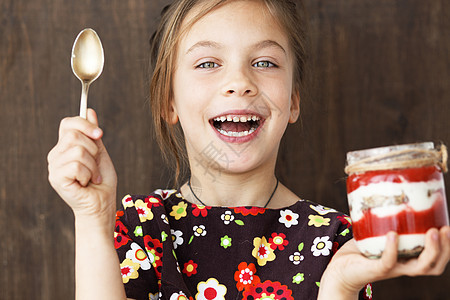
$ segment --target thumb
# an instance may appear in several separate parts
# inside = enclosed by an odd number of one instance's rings
[[[87,120],[91,123],[97,126],[98,128],[98,118],[96,113],[93,109],[89,108],[87,111]]]

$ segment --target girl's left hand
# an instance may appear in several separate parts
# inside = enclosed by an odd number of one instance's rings
[[[425,239],[425,246],[423,251],[417,258],[405,259],[397,259],[398,235],[394,232],[389,232],[387,235],[385,250],[380,259],[369,259],[362,255],[358,249],[354,240],[349,241],[338,250],[332,259],[324,273],[321,280],[319,294],[319,299],[357,299],[359,291],[368,283],[401,276],[438,275],[443,273],[450,258],[450,226],[445,226],[438,230],[434,228],[427,231]],[[335,297],[340,294],[342,297]]]

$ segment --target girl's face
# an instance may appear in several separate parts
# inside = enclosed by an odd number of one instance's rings
[[[172,102],[173,113],[171,121],[180,121],[185,137],[187,150],[192,172],[196,168],[203,168],[205,172],[217,169],[222,172],[240,173],[262,168],[274,168],[280,141],[288,122],[295,122],[299,113],[299,99],[298,92],[293,90],[293,78],[294,60],[286,35],[261,1],[230,1],[206,15],[194,24],[180,40],[177,50],[177,61],[173,84],[174,98]],[[184,22],[185,25],[194,13],[190,13]]]

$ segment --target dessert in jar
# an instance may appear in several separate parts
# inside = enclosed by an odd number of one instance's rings
[[[396,231],[399,236],[398,255],[402,257],[417,257],[424,248],[425,234],[429,228],[438,228],[449,224],[443,175],[447,170],[447,153],[445,145],[441,145],[439,149],[435,148],[433,142],[425,143],[401,145],[377,148],[351,152],[347,153],[347,165],[345,170],[348,175],[347,180],[347,191],[350,214],[352,220],[354,237],[360,251],[367,257],[376,258],[380,257],[385,247],[386,235],[389,231]]]

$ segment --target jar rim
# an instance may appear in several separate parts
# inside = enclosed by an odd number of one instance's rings
[[[352,151],[348,152],[346,156],[347,161],[347,165],[351,165],[357,163],[362,160],[375,156],[383,155],[393,151],[411,150],[415,149],[422,150],[431,150],[435,149],[434,142],[423,142],[421,143],[412,143],[406,144],[385,146],[365,149]]]

